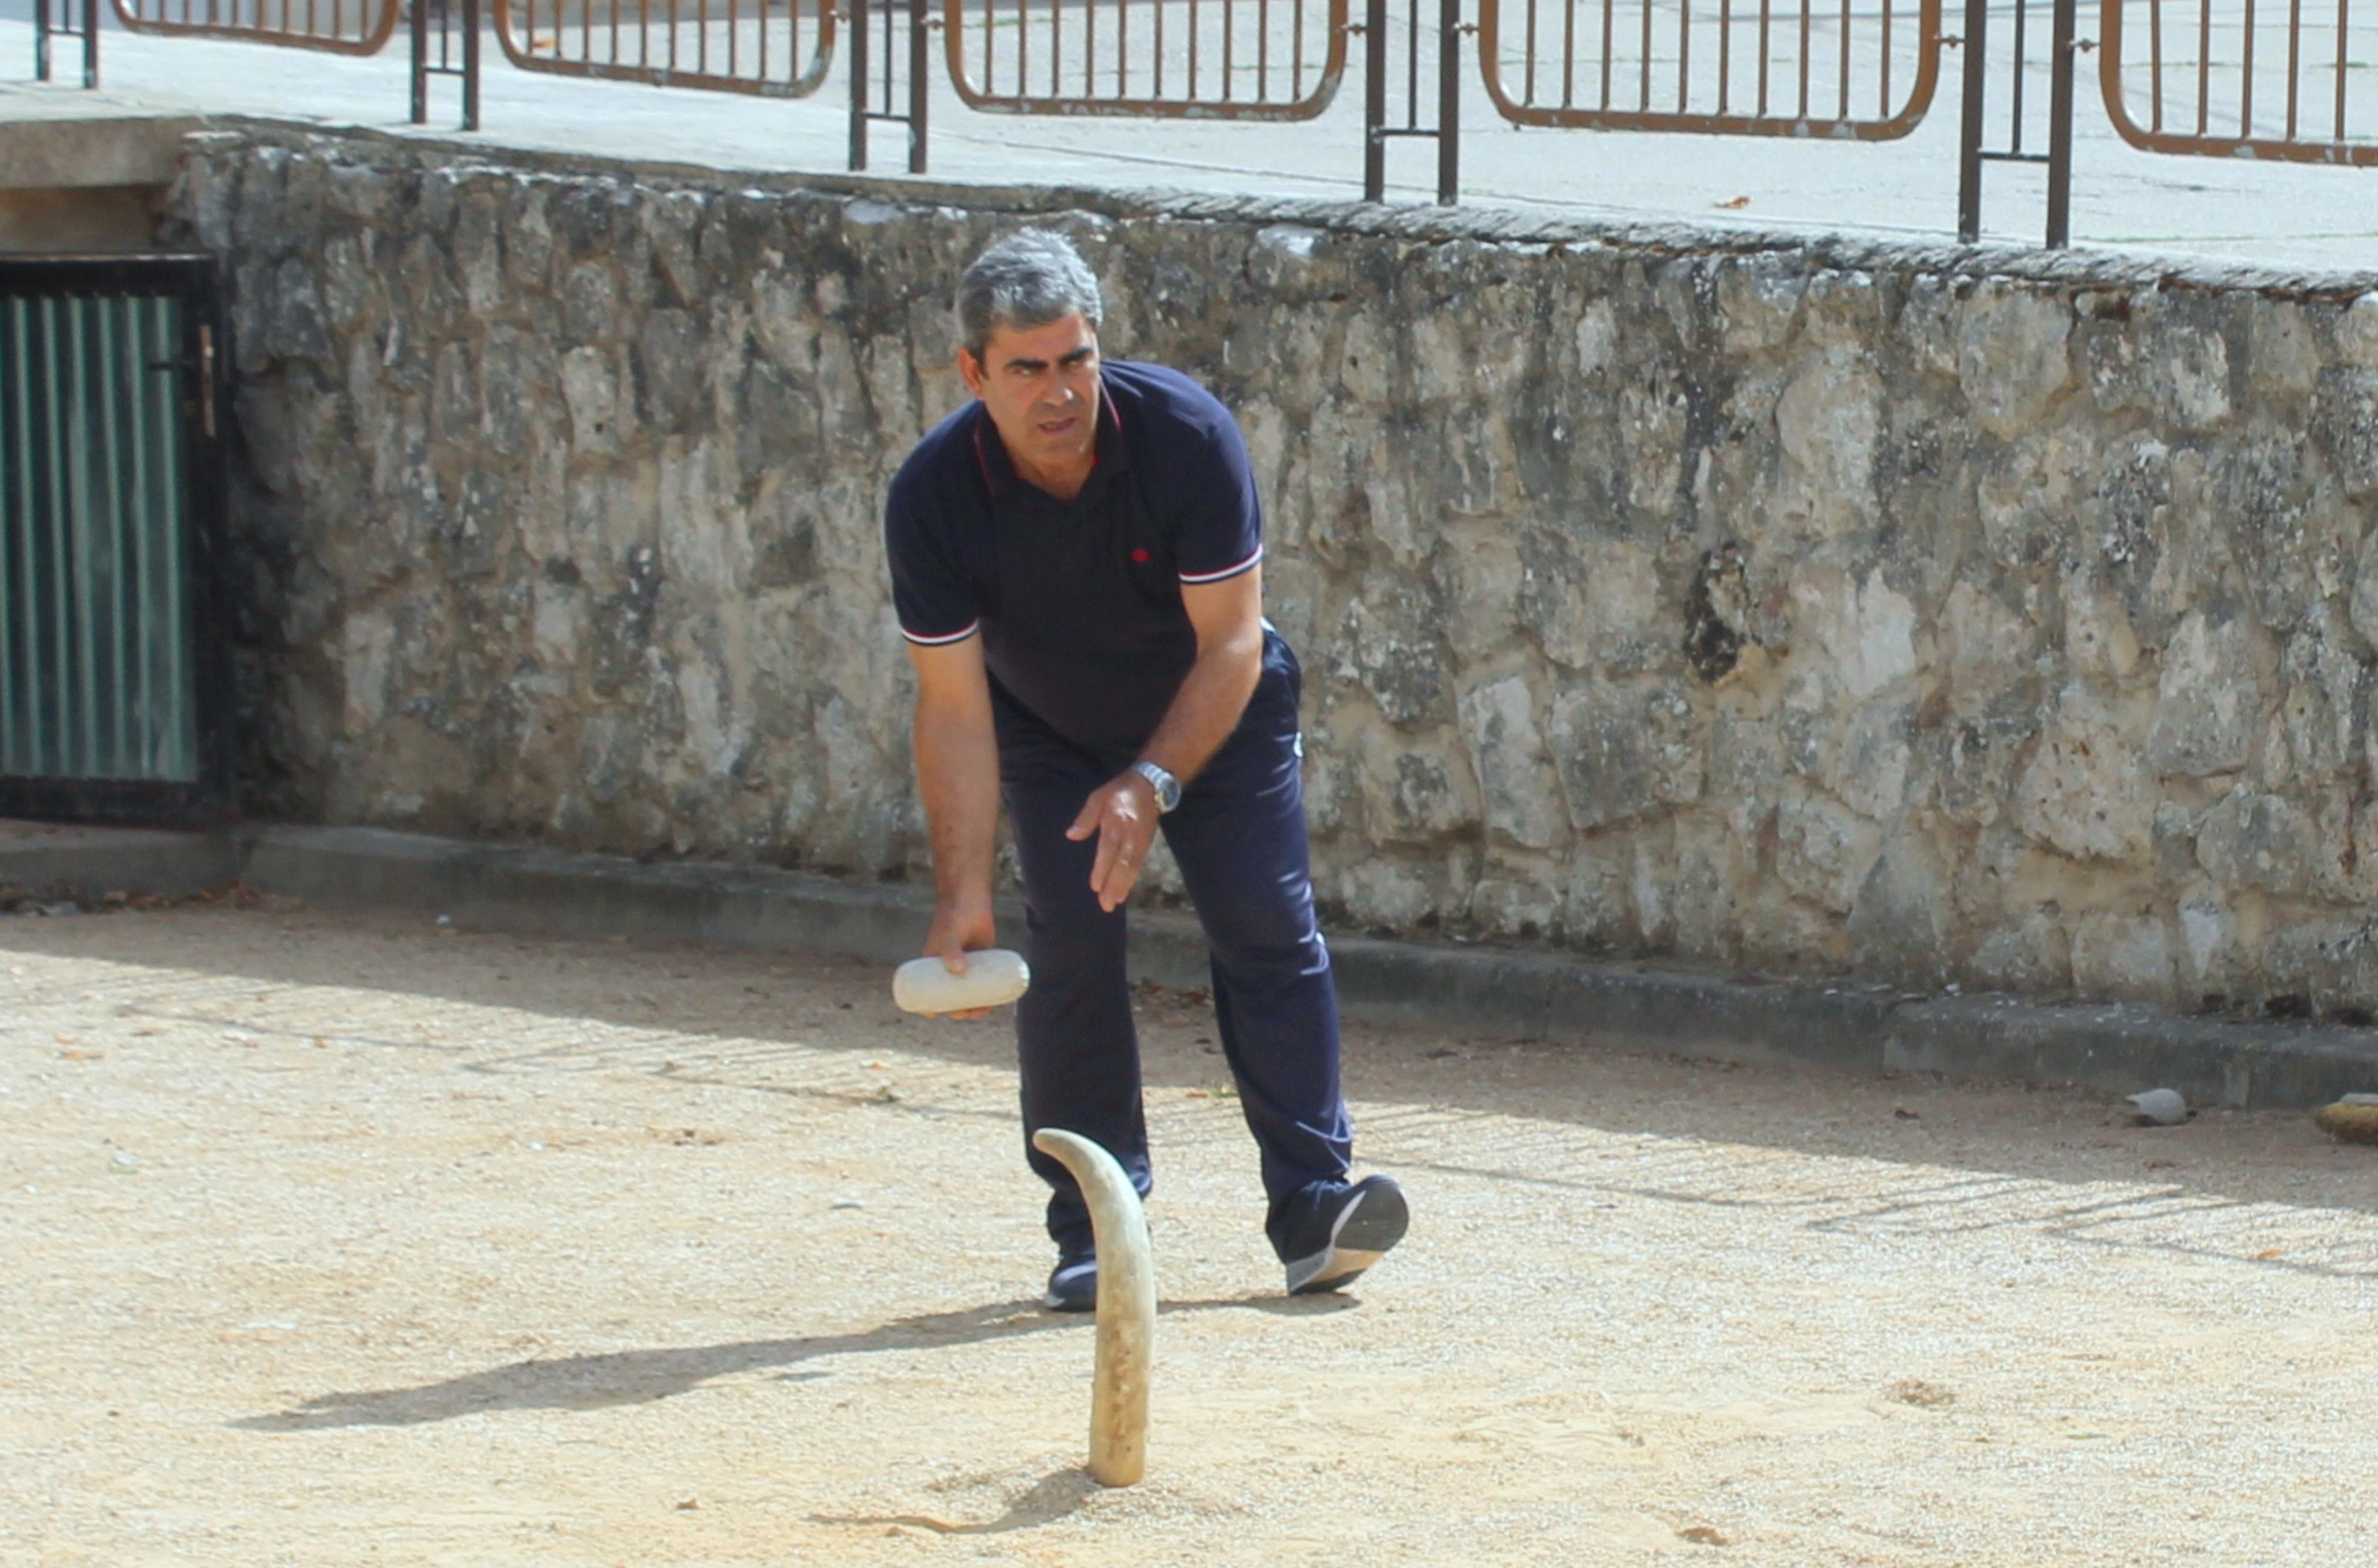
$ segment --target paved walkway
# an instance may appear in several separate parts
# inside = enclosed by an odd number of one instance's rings
[[[1464,203],[1587,219],[1897,236],[1929,245],[1953,238],[1959,88],[1952,67],[1927,120],[1907,140],[1874,145],[1517,129],[1499,121],[1472,72],[1464,100]],[[2297,269],[2378,269],[2378,172],[2144,155],[2117,140],[2084,72],[2072,227],[2081,245]],[[1061,184],[1350,199],[1361,194],[1361,91],[1356,71],[1324,118],[1292,126],[1005,117],[968,112],[937,76],[931,154],[933,178],[964,182]],[[489,42],[483,134],[489,142],[734,169],[840,172],[847,163],[847,91],[837,77],[820,97],[790,102],[530,75],[508,66]],[[403,46],[361,60],[237,43],[130,35],[111,25],[103,33],[103,90],[0,86],[0,118],[85,112],[241,113],[401,129],[407,105]],[[1986,221],[1990,239],[2036,245],[2043,221],[2036,171],[2000,164],[1990,170]],[[4,0],[0,21],[0,73],[21,84],[30,78],[30,0]],[[1393,200],[1423,201],[1434,192],[1433,150],[1423,142],[1392,147]],[[877,128],[878,170],[903,166],[899,128]],[[457,113],[451,82],[439,84],[438,136]],[[2046,101],[2044,78],[2030,88],[2034,103]]]

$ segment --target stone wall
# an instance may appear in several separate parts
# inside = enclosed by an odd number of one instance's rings
[[[959,400],[945,294],[967,257],[1036,205],[1079,241],[1111,288],[1109,353],[1168,360],[1205,377],[1239,411],[1267,491],[1271,611],[1307,662],[1310,794],[1322,892],[1340,922],[1933,985],[2354,1011],[2378,996],[2369,712],[2378,622],[2378,301],[2343,283],[2175,277],[2110,262],[1618,233],[1347,208],[1037,196],[747,182],[258,131],[193,138],[174,204],[186,235],[230,258],[243,466],[236,506],[249,808],[261,814],[908,876],[925,864],[907,763],[907,681],[876,532],[885,480],[922,429]]]

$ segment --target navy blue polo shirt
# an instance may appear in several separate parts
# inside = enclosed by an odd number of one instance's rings
[[[982,404],[971,402],[930,431],[894,478],[887,508],[886,542],[898,623],[909,641],[933,647],[980,635],[990,676],[1002,692],[1060,736],[1099,753],[1135,752],[1159,724],[1195,658],[1196,638],[1181,599],[1181,585],[1221,581],[1254,569],[1263,555],[1260,509],[1250,462],[1235,423],[1217,399],[1182,373],[1154,365],[1112,360],[1102,364],[1095,467],[1077,497],[1063,502],[1018,476]]]

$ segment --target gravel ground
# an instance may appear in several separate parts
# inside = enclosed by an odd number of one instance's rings
[[[37,1563],[2358,1563],[2368,1561],[2378,1281],[2378,1150],[2332,1147],[2300,1116],[2209,1113],[2176,1130],[2130,1129],[2101,1098],[1913,1078],[1867,1080],[1358,1028],[1347,1044],[1363,1160],[1406,1180],[1417,1217],[1407,1245],[1343,1299],[1280,1299],[1248,1144],[1197,997],[1142,998],[1160,1189],[1150,1211],[1162,1296],[1148,1480],[1108,1492],[1083,1477],[1090,1329],[1032,1306],[1048,1262],[1015,1122],[1004,1021],[932,1026],[895,1013],[883,973],[830,960],[478,935],[260,905],[0,921],[0,1562]]]

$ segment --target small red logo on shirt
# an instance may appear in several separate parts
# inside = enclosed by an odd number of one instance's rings
[[[1135,563],[1145,564],[1150,559],[1150,553],[1144,547],[1136,547],[1131,553],[1131,558]]]

